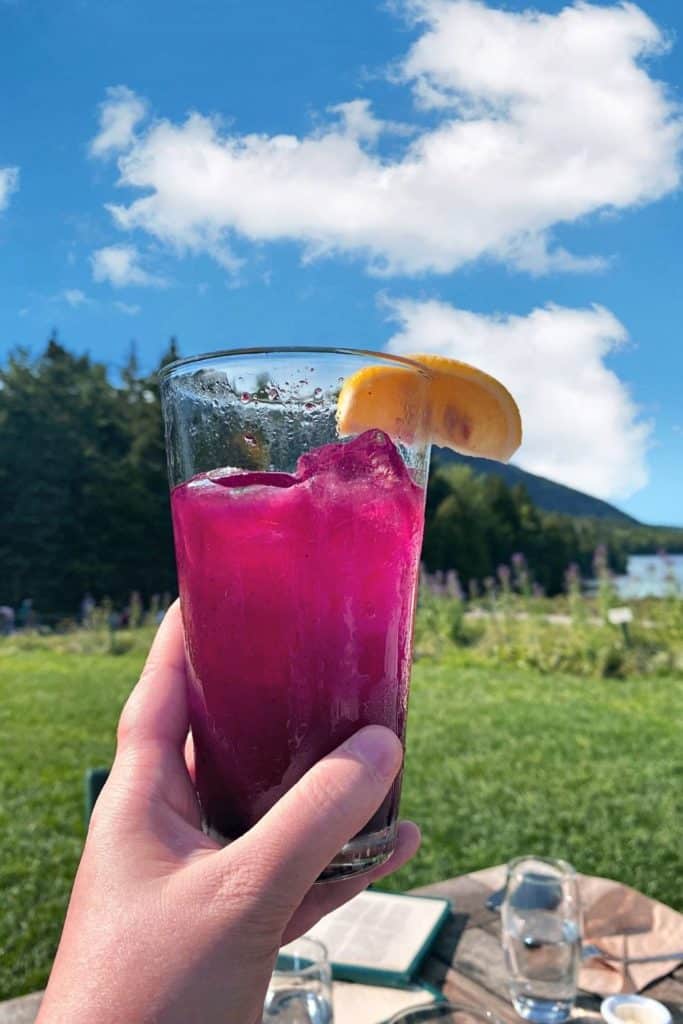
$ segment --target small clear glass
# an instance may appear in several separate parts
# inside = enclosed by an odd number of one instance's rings
[[[332,976],[325,946],[316,940],[303,937],[283,947],[280,951],[268,990],[264,1007],[263,1024],[333,1024],[332,991]]]
[[[443,1024],[501,1024],[500,1020],[489,1011],[469,1006],[449,1002],[432,1004],[415,1007],[391,1017],[387,1024],[427,1024],[432,1021],[439,1021]]]
[[[512,861],[508,866],[507,886],[501,912],[502,920],[502,940],[510,981],[511,996],[516,1012],[523,1018],[538,1024],[558,1024],[568,1019],[575,1004],[580,957],[582,922],[576,872],[566,861],[527,856]]]

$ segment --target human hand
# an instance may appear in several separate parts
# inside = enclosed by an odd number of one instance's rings
[[[253,1024],[260,1024],[264,999],[278,948],[373,882],[404,864],[419,848],[419,830],[411,823],[401,823],[396,850],[388,861],[360,877],[314,887],[314,881],[338,851],[367,822],[383,800],[403,760],[400,742],[387,728],[366,727],[315,766],[249,832],[223,849],[203,833],[192,779],[185,683],[185,656],[178,604],[170,609],[159,630],[143,672],[121,715],[116,756],[110,776],[97,802],[72,894],[60,944],[37,1024]]]

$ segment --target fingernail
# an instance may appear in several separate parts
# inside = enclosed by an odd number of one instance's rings
[[[389,729],[379,726],[368,726],[352,736],[344,745],[353,755],[373,769],[379,776],[391,779],[396,775],[401,763],[403,751],[399,740]]]

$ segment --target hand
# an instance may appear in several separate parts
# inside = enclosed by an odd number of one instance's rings
[[[379,725],[363,729],[315,766],[249,832],[223,849],[201,832],[199,810],[192,782],[182,629],[178,605],[171,607],[158,633],[139,682],[127,702],[119,723],[117,751],[111,774],[97,802],[72,893],[61,941],[37,1024],[260,1024],[267,985],[279,946],[304,932],[323,916],[378,879],[404,864],[417,850],[420,831],[410,823],[401,824],[396,851],[387,862],[362,876],[316,887],[313,882],[347,840],[359,831],[379,806],[400,768],[403,750],[395,735]]]

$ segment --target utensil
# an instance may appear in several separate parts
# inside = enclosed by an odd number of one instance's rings
[[[597,958],[605,960],[628,964],[651,963],[683,960],[683,952],[679,951],[674,952],[642,956],[620,956],[609,953],[594,944],[585,944],[581,950],[581,959],[585,960]]]

